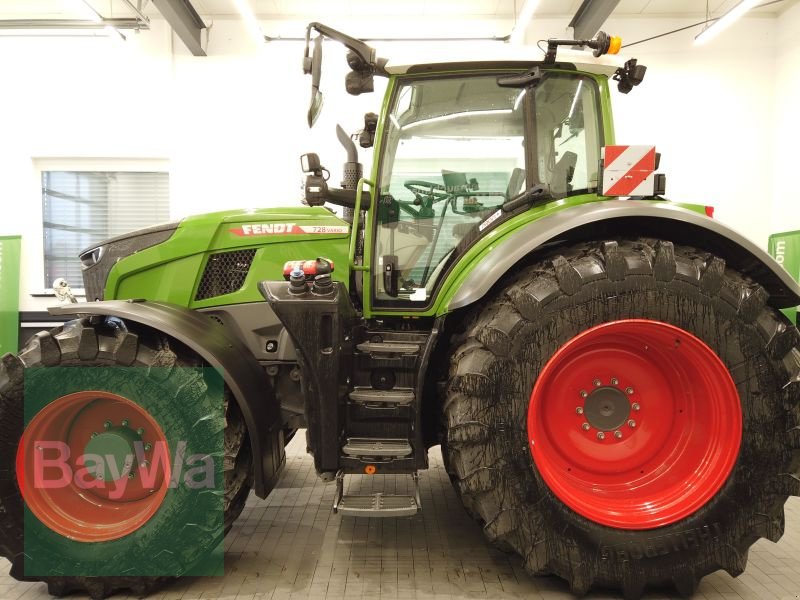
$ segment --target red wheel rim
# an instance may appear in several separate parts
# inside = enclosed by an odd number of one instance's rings
[[[45,526],[65,537],[83,542],[100,542],[118,539],[138,530],[158,511],[167,493],[171,474],[169,449],[165,435],[158,424],[144,408],[121,396],[103,391],[85,391],[60,397],[46,406],[30,420],[17,447],[16,466],[18,484],[28,508]],[[92,455],[118,459],[99,462],[91,460]],[[127,457],[132,463],[126,467],[123,457]]]
[[[600,324],[572,338],[550,358],[536,381],[530,400],[527,425],[532,456],[539,473],[556,496],[575,512],[597,523],[617,528],[636,530],[649,529],[674,523],[697,511],[716,494],[728,478],[737,460],[742,432],[742,412],[738,394],[727,368],[710,347],[693,335],[677,327],[657,321],[634,319]]]

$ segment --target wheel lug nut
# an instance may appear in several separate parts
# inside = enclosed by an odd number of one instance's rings
[[[583,399],[584,398],[588,397],[588,392],[584,391],[586,390],[582,390],[580,391],[580,395]]]
[[[615,438],[620,439],[621,439],[623,435],[621,431],[618,430],[614,432],[614,434]]]
[[[147,468],[150,464],[151,463],[147,460],[144,460],[143,462],[142,460],[141,467]]]
[[[130,422],[126,419],[122,420],[121,424],[123,427],[127,427],[129,423]]]
[[[152,444],[148,443],[144,445],[144,450],[147,451],[151,450],[152,448]]]
[[[144,434],[144,429],[142,428],[138,428],[136,431],[137,434],[141,436],[142,435]]]
[[[584,411],[583,407],[579,406],[577,407],[576,408],[576,414],[581,415],[585,412]]]
[[[614,385],[618,385],[619,382],[617,378],[612,378],[611,380],[611,384]]]
[[[582,425],[582,429],[587,432],[590,428],[590,424],[588,422],[584,422]]]
[[[595,387],[599,387],[603,384],[602,383],[599,379],[595,379],[593,382],[593,383]]]
[[[130,479],[134,479],[135,477],[135,473],[136,472],[133,471],[129,472],[128,477]]]
[[[627,423],[629,427],[634,428],[636,427],[636,423],[635,420],[632,419],[627,421]]]
[[[91,437],[92,438],[94,438],[98,436],[98,433],[96,432],[92,432]]]
[[[113,424],[112,423],[111,421],[105,421],[104,424],[104,428],[107,429],[111,428]]]
[[[604,440],[605,438],[605,433],[601,431],[597,433],[597,438],[600,440]]]
[[[633,403],[631,407],[634,411],[638,411],[640,410],[640,406],[639,403]]]
[[[630,395],[634,393],[634,389],[631,387],[627,387],[625,391],[626,393],[626,394]]]

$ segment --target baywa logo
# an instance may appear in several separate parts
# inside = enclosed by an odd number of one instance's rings
[[[87,453],[72,457],[70,445],[62,441],[35,440],[36,451],[33,455],[34,489],[60,489],[72,486],[82,490],[102,490],[109,500],[119,500],[124,498],[128,488],[138,476],[142,487],[154,492],[158,481],[163,479],[162,474],[172,472],[167,484],[168,488],[177,488],[181,483],[192,489],[215,489],[215,470],[213,457],[201,454],[194,454],[185,461],[187,441],[178,442],[173,462],[169,466],[169,449],[165,442],[159,441],[154,444],[146,444],[140,440],[133,442],[133,452],[122,456],[112,453],[103,454]],[[95,446],[105,446],[106,442],[97,442]],[[48,458],[48,452],[54,452],[55,456]]]
[[[24,504],[24,574],[32,576],[154,576],[221,575],[223,570],[225,429],[227,408],[221,375],[212,368],[149,367],[56,367],[25,370],[24,415],[17,452],[16,479]]]

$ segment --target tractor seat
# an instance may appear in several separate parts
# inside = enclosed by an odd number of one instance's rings
[[[475,219],[473,220],[455,224],[452,229],[453,236],[459,239],[462,239],[469,234],[474,234],[475,228],[489,216],[498,209],[496,206],[489,209],[474,213]],[[512,170],[505,194],[506,201],[520,194],[526,181],[526,175],[524,169],[517,167]],[[464,176],[464,181],[466,181],[466,176]]]

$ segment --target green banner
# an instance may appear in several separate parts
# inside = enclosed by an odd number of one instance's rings
[[[21,236],[0,236],[0,357],[6,353],[16,353],[18,349],[19,327],[19,304],[20,256]]]
[[[800,231],[792,231],[773,234],[769,238],[769,252],[787,271],[796,281],[800,281]],[[792,323],[796,323],[797,311],[797,307],[782,310]]]

